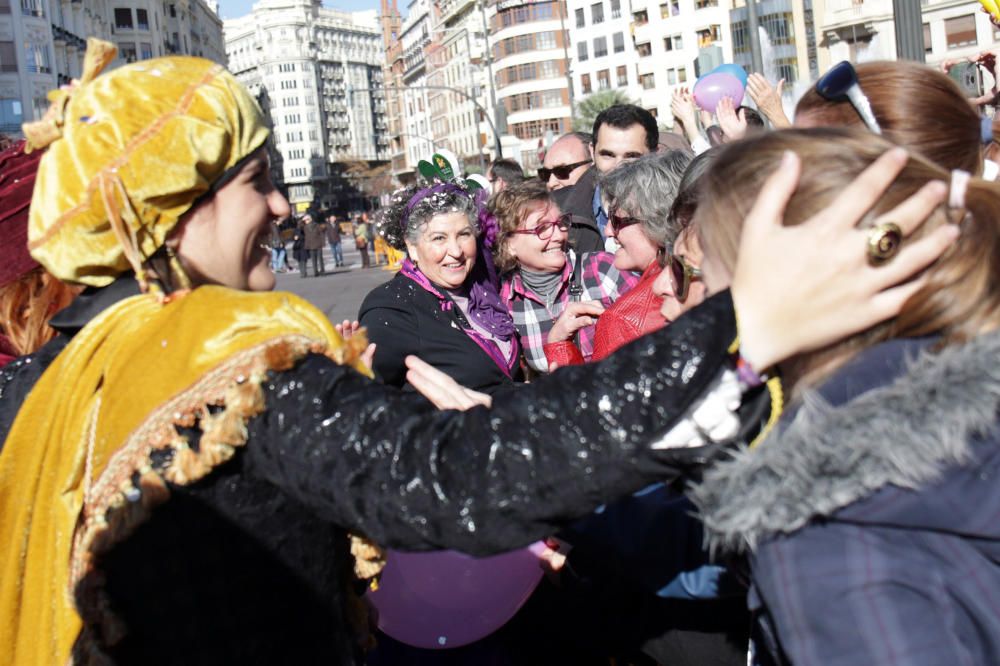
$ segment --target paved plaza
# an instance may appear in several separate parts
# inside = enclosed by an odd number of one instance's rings
[[[325,313],[331,321],[336,323],[346,319],[356,319],[361,302],[370,290],[390,279],[396,273],[386,270],[384,265],[362,270],[360,255],[353,246],[353,240],[346,236],[351,242],[351,248],[344,242],[344,267],[335,269],[329,246],[324,248],[324,258],[327,274],[313,278],[311,262],[309,266],[309,277],[304,279],[300,277],[297,262],[291,257],[291,262],[297,267],[293,272],[277,274],[277,290],[289,291],[299,295],[308,300]]]

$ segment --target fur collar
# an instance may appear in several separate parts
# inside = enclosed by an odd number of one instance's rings
[[[816,517],[825,516],[865,498],[888,484],[913,489],[937,478],[945,468],[972,460],[970,437],[991,432],[996,424],[1000,393],[1000,333],[992,333],[936,354],[924,353],[913,362],[900,361],[900,374],[894,381],[860,395],[837,408],[814,392],[807,396],[793,421],[752,450],[743,449],[713,466],[689,495],[700,509],[710,547],[714,550],[751,551],[764,540],[796,531]]]

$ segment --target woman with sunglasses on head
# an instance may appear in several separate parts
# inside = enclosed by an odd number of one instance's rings
[[[1000,291],[998,278],[1000,191],[965,172],[951,172],[914,155],[888,190],[873,205],[859,201],[859,236],[868,238],[868,266],[858,269],[852,277],[893,269],[897,251],[959,221],[963,232],[955,246],[928,269],[898,316],[845,339],[777,364],[789,406],[781,423],[767,437],[708,468],[693,493],[712,549],[749,558],[755,664],[983,664],[1000,662],[1000,570],[998,566],[1000,499],[994,472],[1000,468],[997,440],[1000,382],[994,369],[1000,346]],[[729,284],[745,241],[742,221],[752,213],[752,199],[775,170],[799,176],[799,186],[784,209],[784,224],[790,228],[823,217],[831,227],[838,223],[824,212],[884,157],[891,143],[858,131],[818,129],[780,132],[746,140],[722,151],[702,180],[699,203],[687,231],[703,253],[698,284],[709,297]],[[940,204],[923,224],[899,223],[901,213],[916,198]],[[689,308],[702,296],[674,280],[674,288]]]
[[[984,173],[984,145],[991,143],[992,131],[989,121],[985,123],[953,80],[941,71],[922,64],[902,60],[872,62],[855,65],[845,61],[833,66],[797,103],[794,118],[794,127],[865,127],[902,147],[920,154],[947,169],[960,169],[976,175]]]
[[[358,318],[375,347],[372,370],[388,385],[408,388],[404,359],[409,355],[417,356],[474,390],[490,394],[511,386],[521,378],[518,362],[520,350],[512,318],[500,300],[489,247],[492,219],[480,214],[483,197],[456,182],[412,186],[395,191],[389,205],[379,210],[375,222],[376,231],[390,246],[407,254],[400,270],[390,281],[372,290],[361,305]]]
[[[640,272],[640,281],[602,314],[596,323],[592,359],[600,360],[632,340],[663,326],[666,322],[660,313],[662,299],[652,292],[652,286],[661,269],[659,258],[673,239],[669,222],[669,213],[683,175],[692,158],[688,153],[679,150],[647,155],[622,165],[601,178],[601,188],[605,209],[609,211],[609,230],[619,246],[614,256],[614,267],[619,271]],[[548,362],[560,366],[582,363],[584,359],[572,338],[574,322],[557,321],[550,332],[544,349]],[[565,312],[561,318],[573,317],[575,313]]]
[[[558,340],[579,334],[579,347],[583,358],[589,359],[593,352],[594,323],[603,311],[638,282],[637,274],[616,268],[614,256],[606,252],[577,253],[568,248],[569,219],[560,210],[541,181],[529,180],[500,192],[490,200],[490,208],[498,223],[496,262],[502,279],[501,299],[511,313],[520,338],[526,364],[534,373],[545,374],[550,368],[543,348],[553,330]]]

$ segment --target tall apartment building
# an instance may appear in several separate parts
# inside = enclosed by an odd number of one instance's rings
[[[895,32],[891,0],[815,0],[819,29],[820,44],[819,61],[821,71],[842,60],[896,59]],[[936,64],[947,58],[960,58],[997,45],[1000,35],[980,8],[980,4],[973,0],[921,0],[926,62]]]
[[[460,157],[465,168],[485,172],[485,165],[489,159],[489,147],[493,140],[489,125],[480,117],[489,107],[486,82],[485,64],[487,49],[482,8],[475,0],[436,0],[436,20],[431,33],[431,43],[427,46],[428,84],[442,88],[428,90],[428,100],[431,111],[431,129],[439,147],[447,148]]]
[[[202,56],[221,63],[225,62],[221,22],[215,0],[178,0],[172,3],[156,0],[31,0],[0,0],[0,132],[11,135],[20,135],[20,124],[40,117],[48,107],[47,92],[80,76],[87,37],[95,37],[115,42],[119,49],[119,58],[110,66],[175,53]]]
[[[489,44],[492,50],[497,102],[506,118],[506,131],[516,139],[505,144],[505,156],[518,159],[526,170],[533,170],[539,166],[538,152],[548,137],[557,137],[571,129],[571,89],[568,76],[569,68],[566,5],[562,0],[548,0],[526,3],[521,0],[500,0],[489,7],[490,35]]]
[[[402,44],[400,38],[402,27],[402,18],[395,0],[381,0],[381,19],[383,38],[383,46],[386,52],[386,58],[383,67],[383,77],[385,88],[386,116],[388,127],[390,169],[392,176],[397,179],[413,171],[407,167],[407,141],[409,137],[405,131],[403,77],[404,65]]]
[[[362,207],[361,196],[347,171],[356,165],[369,166],[389,159],[388,130],[382,84],[384,52],[375,11],[351,13],[322,8],[320,0],[259,0],[249,16],[225,21],[225,42],[230,70],[257,96],[273,127],[272,169],[277,183],[284,189],[295,210],[306,210],[312,203],[350,209]]]
[[[430,0],[412,0],[408,6],[408,15],[402,24],[399,42],[402,50],[402,64],[400,78],[402,86],[402,110],[400,139],[405,139],[403,168],[394,175],[403,182],[411,182],[416,176],[416,167],[419,160],[426,158],[434,152],[437,146],[432,127],[427,75],[428,71],[426,51],[431,41],[430,35],[433,24],[433,6]]]
[[[628,0],[567,0],[569,19],[569,47],[571,58],[571,74],[575,103],[593,93],[613,89],[626,93],[629,98],[638,101],[643,94],[637,66],[639,60],[632,34],[632,17]]]

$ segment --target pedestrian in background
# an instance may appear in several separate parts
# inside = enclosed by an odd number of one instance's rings
[[[343,267],[343,257],[341,231],[335,214],[331,214],[327,219],[327,228],[326,230],[327,240],[331,249],[332,257],[335,262],[335,267]]]
[[[303,279],[308,276],[307,261],[312,260],[314,276],[319,276],[325,273],[323,256],[322,252],[325,241],[325,225],[314,222],[311,215],[306,214],[300,223],[299,232],[304,242],[302,256],[300,260],[300,275]]]
[[[366,268],[370,267],[370,263],[368,251],[369,235],[369,228],[365,217],[360,217],[355,219],[354,228],[354,232],[356,247],[361,255],[362,263],[362,268]]]
[[[281,272],[285,272],[284,266],[287,261],[287,253],[284,240],[281,234],[280,224],[278,220],[272,220],[270,227],[271,238],[270,241],[272,261],[271,262],[272,270],[276,273]]]

